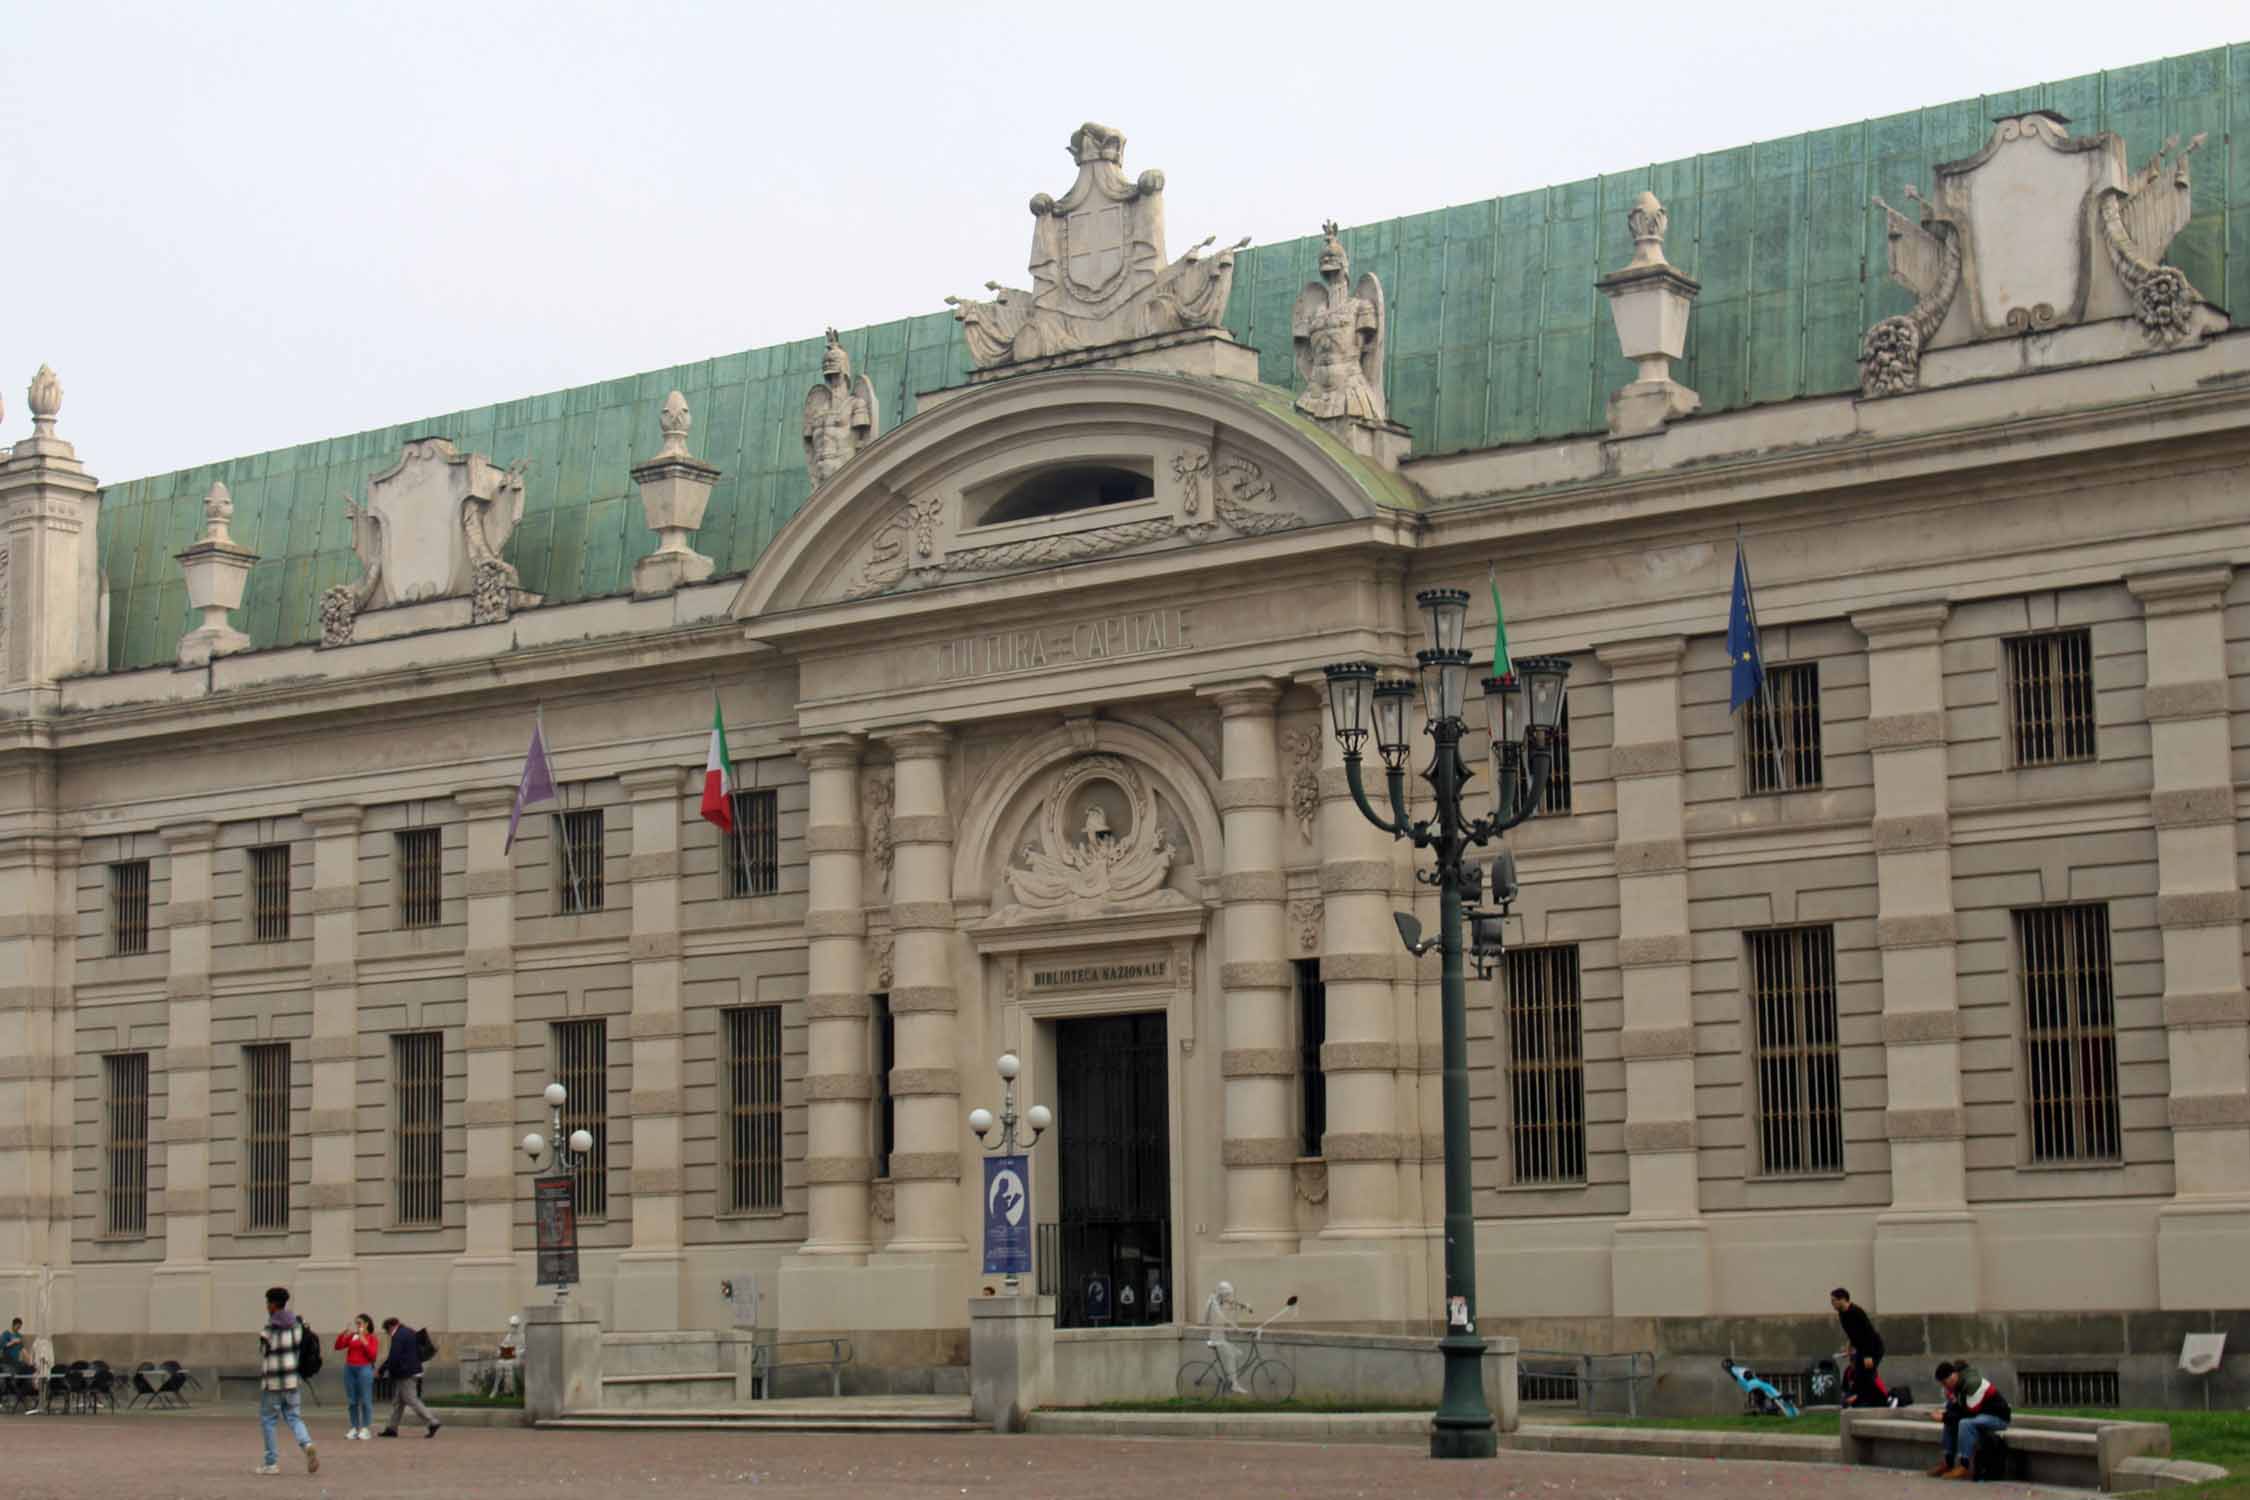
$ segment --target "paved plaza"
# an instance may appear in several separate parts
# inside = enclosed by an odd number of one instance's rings
[[[538,1494],[546,1497],[865,1496],[1106,1496],[1174,1500],[1184,1494],[1223,1495],[1477,1497],[1482,1500],[1618,1497],[1863,1500],[1944,1493],[1944,1487],[1917,1477],[1821,1466],[1507,1453],[1491,1463],[1439,1464],[1408,1447],[1140,1439],[968,1436],[859,1437],[693,1431],[536,1434],[523,1429],[449,1428],[437,1438],[344,1443],[338,1419],[318,1412],[311,1420],[323,1459],[319,1475],[307,1477],[300,1454],[286,1452],[280,1477],[253,1477],[260,1439],[250,1407],[184,1412],[0,1421],[0,1464],[11,1500],[129,1494],[135,1500],[204,1500],[261,1495],[473,1497]],[[1985,1496],[2026,1495],[2027,1486],[1993,1486]]]

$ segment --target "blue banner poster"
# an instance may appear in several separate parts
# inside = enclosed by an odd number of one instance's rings
[[[1020,1155],[1006,1155],[985,1158],[984,1274],[1028,1274],[1032,1267],[1027,1157]]]

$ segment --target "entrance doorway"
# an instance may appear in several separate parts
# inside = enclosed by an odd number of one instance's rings
[[[1166,1015],[1160,1011],[1057,1021],[1059,1217],[1055,1247],[1061,1270],[1056,1319],[1061,1327],[1136,1326],[1173,1321]]]

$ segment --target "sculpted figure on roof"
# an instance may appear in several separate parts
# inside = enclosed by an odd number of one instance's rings
[[[849,354],[840,343],[836,329],[827,329],[822,382],[809,389],[804,402],[802,436],[807,465],[816,489],[851,460],[879,429],[879,402],[871,382],[866,376],[852,377]]]
[[[1040,193],[1029,204],[1035,220],[1028,291],[988,281],[991,300],[948,298],[978,368],[1033,360],[1149,336],[1215,326],[1225,314],[1236,254],[1248,238],[1205,258],[1216,237],[1205,238],[1175,262],[1166,263],[1162,199],[1164,175],[1153,169],[1131,179],[1121,170],[1125,137],[1114,128],[1088,122],[1072,134],[1069,149],[1078,167],[1078,179],[1060,199]]]
[[[1355,287],[1350,281],[1349,258],[1340,240],[1337,225],[1332,219],[1323,225],[1324,243],[1317,263],[1321,279],[1307,284],[1296,300],[1292,322],[1297,372],[1304,385],[1295,402],[1297,408],[1318,419],[1346,418],[1380,423],[1387,418],[1382,388],[1386,306],[1380,282],[1372,272],[1363,274]]]

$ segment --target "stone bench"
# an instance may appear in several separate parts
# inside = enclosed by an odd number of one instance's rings
[[[2169,1427],[2164,1424],[2020,1414],[1998,1438],[2017,1459],[2017,1474],[2030,1482],[2104,1491],[2116,1489],[2122,1463],[2131,1458],[2169,1458],[2171,1448]],[[1840,1417],[1841,1460],[1844,1464],[1903,1469],[1927,1469],[1938,1460],[1944,1428],[1926,1408],[1844,1410]]]

